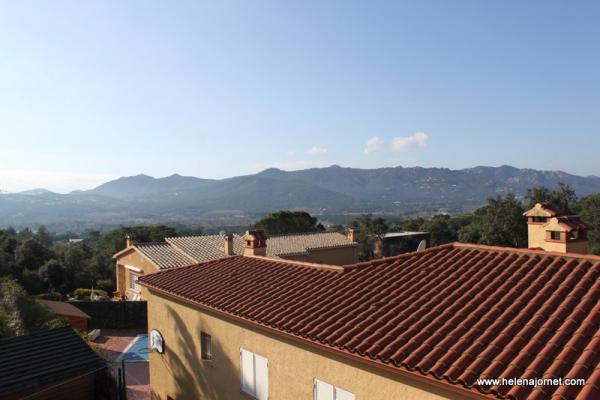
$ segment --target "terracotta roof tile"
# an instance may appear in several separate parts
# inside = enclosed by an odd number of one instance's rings
[[[584,222],[577,216],[561,216],[556,218],[560,225],[568,231],[581,229],[582,230],[590,229],[592,226]]]
[[[79,317],[80,318],[91,319],[91,317],[87,314],[72,304],[65,302],[45,300],[41,299],[37,299],[37,302],[54,313],[61,316]]]
[[[328,270],[311,265],[264,258],[235,256],[198,265],[151,274],[140,279],[142,284],[161,292],[334,350],[402,372],[441,381],[448,385],[503,398],[524,399],[599,399],[600,390],[600,257],[473,245],[452,244],[394,257]],[[477,386],[477,378],[544,378],[555,377],[588,379],[585,386],[558,386],[536,387],[520,386]]]

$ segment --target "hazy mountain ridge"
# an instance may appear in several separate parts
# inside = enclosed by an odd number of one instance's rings
[[[90,191],[84,191],[84,193],[91,193],[113,197],[128,198],[172,191],[178,191],[194,189],[201,187],[214,181],[214,180],[183,176],[176,174],[162,178],[154,178],[143,174],[135,176],[119,178],[101,185]]]
[[[173,175],[163,178],[155,178],[145,175],[118,178],[90,190],[59,194],[41,188],[14,194],[0,193],[0,225],[20,227],[40,224],[82,227],[160,222],[194,224],[207,222],[218,213],[221,223],[227,224],[228,215],[238,221],[279,209],[304,209],[320,215],[347,213],[382,212],[405,215],[443,211],[461,212],[482,204],[487,197],[512,192],[522,197],[528,188],[541,185],[553,187],[562,182],[571,185],[579,196],[600,192],[600,177],[582,177],[559,171],[543,171],[506,166],[494,167],[477,167],[459,170],[443,168],[401,167],[370,169],[346,168],[335,166],[287,172],[277,169],[268,169],[256,174],[217,180]]]

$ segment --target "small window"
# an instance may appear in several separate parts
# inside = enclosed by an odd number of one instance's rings
[[[201,332],[201,356],[202,360],[212,360],[212,346],[211,335],[208,334],[204,332]]]
[[[268,400],[268,360],[261,356],[253,353],[244,349],[240,349],[240,367],[241,389],[242,391],[258,400]]]
[[[133,274],[135,273],[130,273],[130,277],[129,284],[131,290],[138,292],[140,291],[140,286],[138,283],[139,275]]]
[[[548,217],[532,217],[532,222],[537,223],[543,223],[547,222]]]
[[[580,238],[579,231],[577,230],[573,230],[569,232],[569,239],[572,240],[576,240]]]
[[[355,400],[355,395],[352,393],[340,388],[320,380],[314,378],[314,391],[313,400]]]
[[[551,239],[554,240],[561,240],[561,232],[559,231],[551,231],[550,234]]]

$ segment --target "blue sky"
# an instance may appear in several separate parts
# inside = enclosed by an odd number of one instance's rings
[[[173,173],[215,178],[252,173],[271,166],[292,169],[335,164],[366,168],[398,165],[459,168],[504,164],[541,169],[559,169],[580,175],[599,175],[600,121],[600,2],[500,1],[329,2],[291,1],[152,2],[148,1],[17,1],[3,2],[0,19],[0,189],[12,191],[41,186],[60,191],[91,187],[114,177],[143,173],[162,177]]]

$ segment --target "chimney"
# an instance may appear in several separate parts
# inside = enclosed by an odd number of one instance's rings
[[[538,203],[531,209],[522,214],[527,217],[528,231],[528,247],[540,249],[547,251],[566,253],[588,253],[588,243],[587,232],[591,226],[580,220],[578,216],[562,216],[555,210],[545,205]]]
[[[244,242],[244,246],[243,255],[247,256],[249,255],[262,256],[266,256],[266,242],[267,238],[265,235],[263,230],[250,230],[246,232],[243,238]]]
[[[347,239],[353,242],[357,242],[358,235],[358,231],[356,229],[352,228],[348,228],[347,233]]]
[[[230,256],[234,255],[233,235],[234,234],[225,234],[224,237],[224,251],[225,255]]]
[[[126,238],[126,248],[128,248],[133,246],[135,242],[135,237],[132,233],[128,233],[125,238]]]

